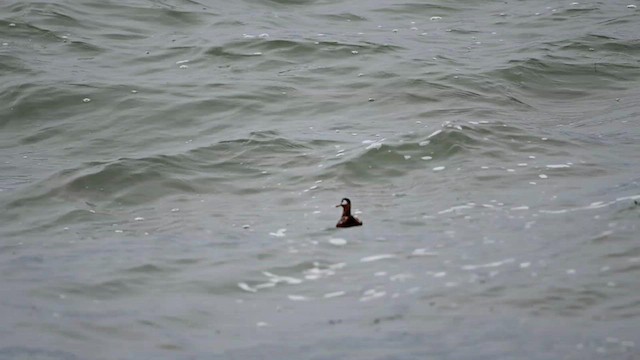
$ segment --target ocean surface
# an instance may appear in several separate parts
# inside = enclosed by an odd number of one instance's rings
[[[0,359],[346,359],[551,360],[640,359],[640,98],[640,4],[637,0],[561,1],[243,0],[4,1],[0,3]],[[350,198],[363,227],[336,230],[341,198]]]

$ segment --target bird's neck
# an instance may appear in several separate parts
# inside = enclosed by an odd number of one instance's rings
[[[342,216],[351,216],[350,206],[348,205],[347,205],[343,207],[343,212]]]

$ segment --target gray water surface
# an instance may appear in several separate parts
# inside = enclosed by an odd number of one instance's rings
[[[0,359],[577,359],[640,359],[640,236],[640,126],[640,19],[636,1],[435,1],[431,2],[306,0],[242,1],[3,1],[0,10]],[[340,211],[333,206],[349,196],[364,227],[335,230]]]

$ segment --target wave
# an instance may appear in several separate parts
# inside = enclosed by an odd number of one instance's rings
[[[403,48],[397,45],[381,44],[369,41],[358,42],[326,39],[322,37],[296,40],[286,39],[276,39],[244,34],[248,39],[228,42],[222,45],[210,47],[205,52],[206,57],[219,58],[226,61],[255,60],[258,56],[264,56],[265,61],[279,61],[281,65],[296,64],[304,60],[335,59],[337,54],[347,57],[353,56],[353,52],[364,54],[383,54],[397,52]],[[258,61],[262,61],[263,57],[259,57]]]
[[[388,181],[395,177],[402,178],[414,171],[423,172],[432,168],[444,165],[448,167],[468,165],[484,158],[489,159],[493,162],[512,161],[514,154],[520,153],[528,155],[533,154],[546,154],[551,156],[565,153],[567,149],[576,145],[563,139],[550,140],[541,140],[545,136],[533,128],[529,129],[497,122],[492,123],[484,122],[447,122],[440,129],[427,134],[413,134],[405,136],[399,141],[374,140],[348,152],[335,163],[329,166],[324,176],[335,177],[346,183],[353,185]]]
[[[178,154],[162,154],[139,158],[123,158],[106,162],[93,162],[84,164],[80,167],[61,171],[36,184],[20,190],[15,194],[18,198],[8,203],[9,208],[16,208],[31,204],[58,198],[67,199],[80,199],[90,202],[110,201],[120,204],[144,204],[172,194],[190,193],[195,194],[229,191],[234,192],[235,183],[244,178],[254,178],[260,176],[266,168],[302,165],[306,162],[305,156],[300,153],[311,148],[325,145],[328,141],[316,140],[306,143],[286,139],[279,136],[277,132],[268,131],[264,132],[254,132],[247,138],[221,141],[210,146],[197,148]]]
[[[634,87],[633,82],[638,80],[638,64],[634,56],[640,53],[637,39],[626,39],[603,34],[591,33],[579,37],[551,41],[530,43],[519,49],[517,53],[510,52],[508,61],[499,68],[484,73],[485,76],[507,83],[515,91],[526,94],[528,97],[569,100],[587,97],[593,95],[593,84],[597,81],[599,89],[619,90]],[[546,53],[536,56],[528,55],[542,52]],[[518,53],[524,56],[518,59]]]
[[[373,11],[388,13],[411,14],[417,15],[418,14],[422,14],[431,16],[436,15],[441,15],[446,14],[453,13],[459,10],[457,8],[449,6],[431,3],[412,2],[414,3],[408,3],[396,4],[390,7],[387,7],[376,9]]]

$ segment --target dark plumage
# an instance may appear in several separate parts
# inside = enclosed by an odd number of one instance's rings
[[[340,204],[335,207],[342,207],[343,211],[342,215],[339,221],[335,227],[345,227],[360,226],[364,223],[357,218],[351,215],[351,201],[347,198],[343,198]]]

